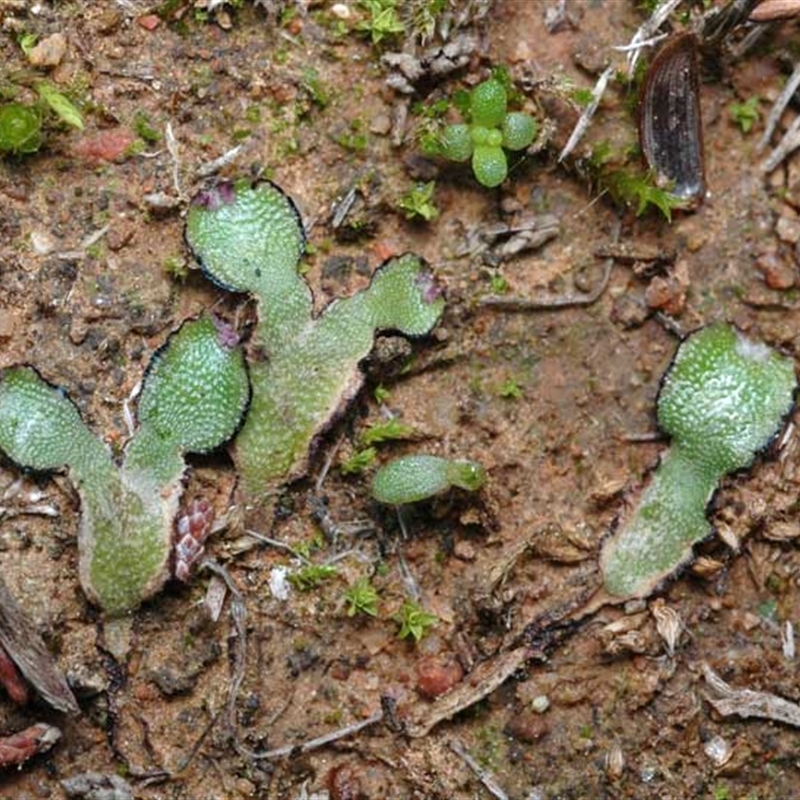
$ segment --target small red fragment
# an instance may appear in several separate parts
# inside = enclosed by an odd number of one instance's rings
[[[161,21],[157,14],[147,14],[141,16],[136,19],[137,24],[141,27],[149,31],[156,30]]]
[[[0,767],[19,766],[33,756],[51,749],[56,742],[61,738],[61,733],[58,728],[44,723],[38,723],[22,731],[6,737],[0,737]]]
[[[391,244],[381,241],[376,241],[373,246],[374,252],[380,263],[383,263],[396,254],[396,250]]]
[[[10,699],[14,702],[21,705],[27,704],[30,695],[27,684],[16,666],[3,647],[0,644],[0,683],[6,691]]]
[[[123,157],[128,149],[134,143],[135,137],[131,131],[123,129],[114,129],[83,137],[75,142],[72,149],[75,156],[92,161],[116,161]]]

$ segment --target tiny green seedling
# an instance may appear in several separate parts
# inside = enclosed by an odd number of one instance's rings
[[[403,196],[398,203],[398,207],[408,220],[420,219],[429,222],[436,219],[439,215],[439,210],[436,206],[433,198],[435,190],[435,180],[430,182],[418,184]]]
[[[401,639],[412,638],[418,642],[427,634],[428,630],[438,624],[439,619],[436,615],[426,611],[417,603],[407,599],[393,618],[400,626],[397,636]]]
[[[659,426],[672,440],[631,518],[604,542],[600,561],[606,592],[618,598],[646,597],[692,557],[692,546],[711,535],[705,510],[723,475],[750,467],[757,454],[771,442],[793,406],[797,382],[793,361],[762,344],[751,341],[729,325],[718,322],[691,335],[681,344],[662,382],[657,404]]]
[[[404,423],[396,417],[393,417],[384,422],[372,425],[365,430],[359,437],[360,444],[368,446],[389,441],[406,440],[412,438],[414,434],[414,429],[409,425]]]
[[[395,459],[379,469],[373,479],[371,490],[372,497],[382,503],[398,506],[422,501],[456,487],[469,491],[476,491],[484,485],[486,478],[486,471],[478,462],[463,460],[454,460],[428,455],[414,455]]]
[[[737,125],[744,134],[749,133],[753,126],[760,118],[760,113],[758,107],[760,100],[759,96],[754,96],[742,103],[735,102],[728,105],[728,110],[731,120]]]
[[[361,474],[372,466],[377,458],[377,450],[373,447],[366,447],[368,448],[356,451],[342,463],[340,468],[342,473],[346,475],[352,475]]]
[[[533,117],[525,113],[507,111],[508,97],[505,86],[498,79],[490,79],[474,88],[470,94],[464,123],[447,126],[442,133],[439,144],[441,154],[447,159],[458,162],[471,161],[473,172],[479,183],[488,188],[497,187],[507,178],[508,164],[505,151],[520,151],[528,147],[533,141],[537,132],[537,124]]]
[[[359,613],[370,616],[376,617],[378,613],[378,595],[377,590],[373,587],[368,578],[362,577],[357,580],[353,585],[349,587],[344,596],[348,604],[347,616],[352,617]]]
[[[80,581],[88,597],[112,616],[131,611],[162,587],[168,575],[174,524],[183,488],[186,452],[202,453],[215,449],[231,437],[239,425],[250,395],[247,371],[233,331],[210,317],[185,323],[152,358],[138,402],[139,427],[125,448],[121,466],[117,466],[105,444],[88,429],[75,406],[62,391],[47,383],[30,366],[4,369],[0,378],[0,450],[23,468],[39,471],[66,470],[81,499],[81,519],[78,536]]]
[[[322,565],[308,564],[289,574],[288,579],[292,586],[299,591],[310,591],[317,588],[327,581],[338,575],[338,570],[333,565]]]
[[[356,30],[369,36],[373,45],[380,45],[384,39],[395,37],[405,32],[405,27],[397,9],[397,0],[359,0],[358,4],[368,16],[356,24]]]
[[[251,375],[254,397],[245,424],[237,437],[233,453],[245,501],[258,503],[268,497],[276,486],[305,472],[311,444],[363,385],[363,374],[359,365],[370,352],[377,330],[394,330],[411,337],[427,334],[439,319],[445,304],[429,270],[418,257],[408,254],[390,259],[376,271],[368,288],[349,297],[336,300],[316,316],[309,284],[297,271],[306,240],[299,215],[291,201],[274,183],[222,183],[194,197],[187,218],[186,239],[203,269],[214,282],[233,291],[250,292],[257,299],[258,320],[252,339]]]

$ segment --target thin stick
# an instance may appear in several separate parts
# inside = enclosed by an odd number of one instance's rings
[[[449,744],[450,749],[468,766],[487,790],[498,800],[509,800],[509,796],[505,792],[499,785],[493,774],[488,770],[482,767],[469,753],[463,744],[458,740],[452,740]]]
[[[590,124],[606,89],[609,81],[615,70],[613,66],[608,66],[599,77],[592,91],[592,98],[589,104],[585,107],[574,128],[566,144],[559,155],[558,162],[562,162],[572,151],[577,145],[584,135]]]
[[[657,31],[679,4],[682,0],[664,0],[655,10],[651,16],[641,25],[632,38],[630,42],[631,47],[628,56],[628,76],[632,77],[642,49],[652,40]]]
[[[298,745],[288,745],[268,751],[252,753],[250,757],[260,760],[269,760],[306,753],[357,733],[366,728],[379,722],[383,719],[383,711],[379,710],[363,721],[349,725]]]
[[[783,113],[795,92],[800,86],[800,64],[799,62],[773,106],[767,119],[764,132],[757,145],[757,152],[762,152],[767,146],[778,124]]]
[[[793,122],[768,158],[764,161],[760,167],[763,173],[771,173],[786,157],[800,146],[800,114]]]
[[[245,534],[250,537],[261,543],[287,552],[298,559],[303,563],[307,565],[312,563],[311,561],[296,550],[290,545],[282,541],[270,538],[250,529],[246,529]]]
[[[597,301],[604,292],[609,282],[613,264],[613,259],[606,259],[604,263],[604,271],[602,279],[596,288],[591,293],[570,293],[548,300],[538,300],[516,297],[510,297],[499,295],[489,295],[479,300],[479,306],[517,312],[542,311],[568,307],[590,305]]]
[[[226,569],[211,558],[205,558],[201,565],[218,575],[225,583],[232,596],[231,612],[237,636],[234,658],[233,675],[228,693],[227,710],[227,723],[229,731],[233,736],[236,729],[236,701],[245,676],[247,656],[246,611],[245,599]]]

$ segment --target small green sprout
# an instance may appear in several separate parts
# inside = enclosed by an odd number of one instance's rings
[[[139,427],[126,447],[119,467],[102,441],[90,431],[65,393],[46,382],[31,367],[10,367],[0,375],[0,450],[23,468],[39,471],[66,470],[81,499],[81,520],[78,535],[80,581],[87,596],[112,616],[127,613],[158,591],[168,577],[174,520],[183,490],[184,453],[212,451],[231,437],[238,427],[251,393],[244,361],[231,330],[209,317],[185,323],[152,358],[138,402]]]
[[[380,404],[385,404],[389,398],[391,394],[390,390],[380,383],[379,385],[375,387],[373,394],[375,401]]]
[[[501,385],[498,390],[498,393],[501,398],[508,399],[522,399],[524,395],[522,389],[513,377],[508,377]]]
[[[59,118],[63,122],[79,130],[84,129],[84,124],[82,116],[80,112],[67,97],[50,84],[46,82],[37,83],[35,88],[43,104]]]
[[[400,626],[398,633],[398,638],[403,639],[411,637],[418,642],[427,634],[428,630],[439,622],[439,618],[434,614],[426,611],[417,603],[407,599],[393,618]]]
[[[377,456],[377,450],[373,447],[368,447],[362,450],[358,450],[341,464],[341,472],[345,475],[350,475],[361,474],[372,466],[376,460]]]
[[[366,429],[360,436],[359,440],[362,445],[367,446],[378,444],[388,441],[406,440],[410,438],[414,435],[414,429],[410,426],[402,422],[396,417],[392,417],[384,422],[375,424]]]
[[[357,580],[353,585],[349,587],[344,596],[348,604],[347,616],[352,617],[359,613],[374,617],[378,615],[378,595],[377,591],[371,584],[368,578],[362,577]]]
[[[760,113],[758,107],[760,100],[759,96],[754,96],[742,103],[735,102],[728,105],[728,110],[731,120],[738,125],[744,135],[749,133],[753,126],[760,118]]]
[[[435,188],[435,180],[422,184],[418,184],[403,196],[398,203],[398,207],[403,211],[407,220],[421,219],[427,222],[434,220],[440,215],[433,199]]]
[[[173,255],[165,257],[162,268],[165,274],[181,282],[185,281],[189,274],[189,268],[186,259],[181,255]]]
[[[292,586],[299,591],[310,591],[317,588],[327,581],[335,577],[339,574],[337,568],[331,565],[321,565],[309,564],[289,574],[288,579]]]
[[[25,55],[28,56],[37,44],[38,38],[37,34],[32,32],[21,32],[17,38],[17,42]]]
[[[671,223],[673,210],[685,207],[686,202],[669,190],[656,185],[654,176],[650,173],[642,173],[621,168],[616,170],[610,170],[605,173],[600,182],[603,187],[607,189],[617,204],[635,207],[635,213],[638,218],[646,213],[651,207],[658,209],[667,221]]]
[[[490,277],[490,287],[492,294],[498,295],[507,293],[510,288],[508,281],[503,276],[497,272],[493,272]]]
[[[143,110],[139,110],[134,114],[133,128],[138,137],[150,145],[156,144],[161,140],[161,135],[158,130],[154,128],[148,115]]]
[[[367,18],[358,22],[355,27],[356,30],[369,36],[373,45],[380,45],[384,39],[395,37],[405,32],[405,27],[398,13],[397,6],[397,0],[359,0],[359,6],[368,14]]]
[[[251,292],[257,302],[258,321],[250,344],[256,356],[251,363],[253,401],[243,427],[237,437],[233,455],[240,477],[240,489],[246,502],[265,501],[278,485],[305,472],[311,444],[364,383],[360,364],[371,351],[377,330],[394,330],[408,336],[421,336],[433,329],[445,306],[430,272],[419,258],[409,253],[389,260],[376,271],[369,287],[349,297],[338,299],[317,315],[308,283],[297,271],[306,241],[299,215],[290,199],[274,183],[223,183],[194,197],[187,216],[186,239],[206,274],[219,285],[238,292]]]
[[[746,338],[729,324],[717,323],[692,334],[682,343],[662,381],[657,404],[659,427],[673,439],[669,451],[664,454],[632,517],[604,542],[600,560],[606,592],[619,598],[646,597],[692,557],[692,546],[711,534],[705,510],[723,475],[749,467],[756,456],[776,435],[793,405],[797,383],[793,360]]]
[[[454,460],[428,455],[413,455],[395,459],[382,467],[374,476],[371,489],[372,495],[377,501],[390,505],[403,505],[422,501],[456,487],[469,491],[476,491],[484,485],[486,478],[486,471],[478,462],[463,460]]]
[[[508,172],[506,150],[513,151],[525,150],[533,141],[537,132],[537,125],[533,116],[520,112],[507,112],[508,92],[502,82],[494,78],[476,86],[469,95],[469,107],[464,113],[466,122],[447,126],[441,134],[440,151],[445,158],[458,162],[471,161],[474,174],[479,183],[488,188],[496,187],[506,179]]]

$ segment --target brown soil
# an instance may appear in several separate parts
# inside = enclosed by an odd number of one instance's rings
[[[372,358],[367,387],[319,447],[310,478],[284,489],[276,516],[244,511],[209,543],[209,553],[226,567],[244,597],[247,654],[232,722],[227,710],[241,644],[228,602],[215,623],[202,605],[212,575],[202,570],[188,588],[174,584],[132,616],[129,631],[106,625],[78,587],[75,538],[80,508],[64,478],[29,477],[0,503],[0,562],[6,583],[40,629],[79,697],[82,715],[69,720],[41,706],[15,708],[3,697],[1,734],[45,718],[63,730],[54,751],[0,777],[0,798],[64,798],[59,780],[88,771],[124,775],[140,798],[470,798],[491,796],[455,749],[461,743],[510,798],[788,798],[800,793],[796,731],[775,722],[720,717],[705,700],[701,664],[708,661],[734,687],[766,690],[800,701],[797,661],[782,648],[784,626],[800,621],[797,446],[793,435],[749,474],[729,479],[714,501],[713,522],[740,543],[736,551],[716,537],[702,546],[704,569],[688,570],[660,593],[683,623],[674,654],[668,653],[650,606],[608,608],[566,631],[541,625],[526,664],[486,698],[414,739],[401,726],[424,718],[441,686],[466,693],[538,615],[552,615],[596,584],[597,545],[616,518],[625,513],[664,443],[635,440],[654,431],[654,397],[677,343],[674,326],[650,307],[665,303],[683,332],[721,317],[790,354],[800,350],[797,304],[800,160],[764,177],[755,148],[762,122],[747,136],[730,119],[729,104],[759,95],[764,117],[797,53],[798,22],[783,24],[747,59],[706,65],[702,90],[708,198],[698,210],[668,222],[655,213],[638,218],[597,197],[580,173],[580,160],[605,139],[619,151],[636,140],[628,96],[612,88],[576,158],[559,167],[555,159],[576,117],[563,86],[591,88],[606,56],[625,64],[611,46],[626,43],[644,16],[626,0],[567,1],[574,23],[548,34],[543,11],[557,1],[496,0],[487,16],[462,29],[477,38],[468,64],[440,82],[422,82],[414,99],[429,103],[486,78],[492,65],[507,64],[528,109],[553,123],[550,144],[518,165],[501,190],[483,190],[464,167],[421,159],[412,113],[401,146],[396,113],[404,98],[388,87],[378,50],[323,2],[280,20],[251,3],[206,22],[185,2],[183,17],[144,26],[147,2],[0,3],[2,86],[27,86],[34,71],[16,41],[20,32],[66,35],[68,51],[49,79],[83,106],[87,131],[52,130],[39,154],[0,162],[0,366],[31,362],[76,401],[89,425],[115,447],[126,437],[123,406],[155,350],[180,321],[210,307],[234,321],[248,317],[247,298],[228,296],[193,271],[183,279],[170,273],[187,262],[181,211],[199,184],[198,169],[241,143],[243,149],[222,176],[267,174],[297,201],[309,231],[308,275],[319,304],[360,287],[387,253],[413,250],[428,259],[447,291],[449,310],[433,337],[415,344],[410,370]],[[481,461],[491,478],[479,495],[455,494],[407,513],[403,536],[396,515],[370,501],[365,476],[343,476],[340,466],[354,451],[359,434],[388,410],[415,429],[416,441],[380,444],[379,459],[421,450]],[[550,299],[596,286],[614,234],[636,251],[677,254],[654,278],[618,258],[602,295],[592,303],[515,314],[478,305],[500,274],[516,296]],[[309,553],[316,564],[335,556],[308,502],[322,494],[337,532],[338,575],[318,588],[277,600],[268,584],[276,568],[300,565],[289,551],[254,540],[246,530]],[[539,248],[490,267],[492,253],[469,252],[491,226],[545,213],[557,216],[559,236]],[[213,499],[223,514],[233,480],[231,463],[223,456],[194,460],[189,490]],[[438,624],[420,643],[400,639],[394,616],[410,589],[403,562]],[[258,753],[298,744],[370,718],[385,697],[398,717],[311,752],[267,760]],[[429,224],[405,221],[396,204],[419,174],[435,176],[439,218]],[[377,616],[349,615],[344,591],[363,575],[378,589]],[[355,187],[357,200],[341,227],[332,228],[332,210]],[[0,496],[20,478],[17,468],[0,465]],[[145,198],[159,192],[176,200],[175,209],[157,209]],[[125,149],[141,132],[144,118],[159,137]],[[374,398],[378,384],[390,391],[382,406]]]

